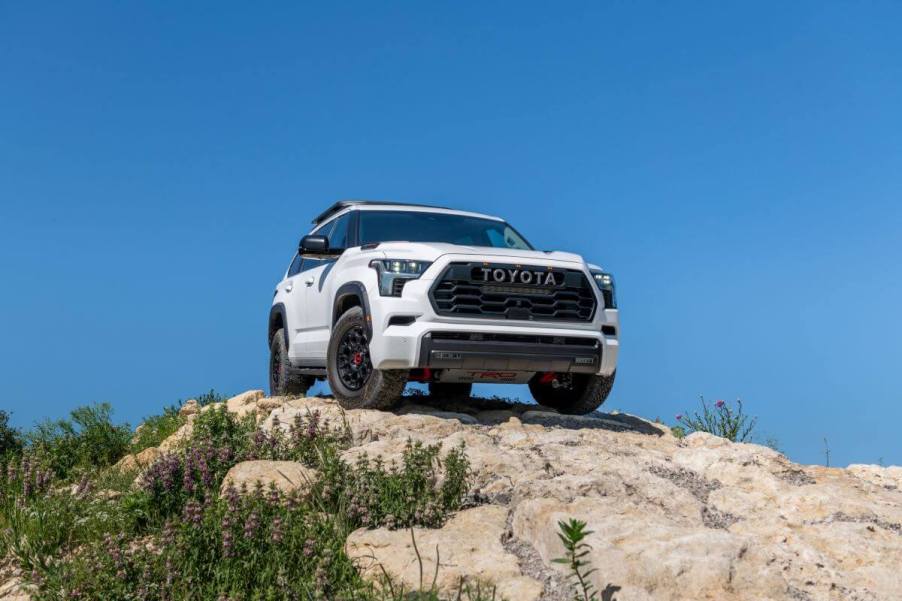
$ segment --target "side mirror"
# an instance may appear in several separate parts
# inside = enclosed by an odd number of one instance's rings
[[[329,240],[327,236],[315,235],[307,235],[302,238],[299,245],[299,254],[327,254],[329,251]]]

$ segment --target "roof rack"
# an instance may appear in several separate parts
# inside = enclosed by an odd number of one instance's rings
[[[336,213],[350,206],[371,205],[381,205],[417,207],[427,208],[450,209],[444,207],[433,205],[387,201],[357,200],[339,200],[315,218],[312,223],[317,224],[321,223]]]

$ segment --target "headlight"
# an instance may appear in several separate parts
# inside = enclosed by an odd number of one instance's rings
[[[376,270],[378,275],[380,294],[384,296],[401,296],[403,287],[407,280],[416,279],[430,266],[431,262],[397,259],[372,260],[370,266]]]
[[[597,271],[593,271],[592,274],[595,281],[602,293],[605,305],[605,308],[616,309],[617,307],[614,278],[611,274]]]

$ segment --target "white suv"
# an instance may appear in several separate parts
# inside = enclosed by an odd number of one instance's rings
[[[318,379],[327,378],[335,397],[345,408],[388,408],[397,402],[407,381],[426,382],[433,397],[469,397],[473,383],[526,383],[537,402],[563,412],[581,414],[595,410],[607,397],[614,382],[619,342],[618,314],[612,276],[574,254],[535,250],[511,225],[496,217],[430,206],[364,201],[340,201],[316,218],[314,230],[302,238],[297,252],[276,289],[269,318],[270,386],[272,395],[303,394]]]

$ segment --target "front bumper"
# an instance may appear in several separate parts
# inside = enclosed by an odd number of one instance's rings
[[[438,369],[477,369],[533,372],[546,371],[590,373],[609,375],[616,370],[619,347],[619,328],[617,310],[601,309],[592,323],[576,325],[530,322],[514,325],[505,320],[445,318],[435,315],[427,303],[412,295],[406,298],[380,298],[380,302],[372,304],[370,353],[373,364],[377,369],[413,369],[427,367]],[[407,325],[388,325],[392,318],[397,316],[414,317],[415,321]],[[405,294],[414,292],[412,282]],[[425,287],[426,282],[416,283]]]
[[[451,335],[445,331],[425,335],[421,340],[418,367],[428,367],[434,369],[494,370],[525,372],[547,372],[594,373],[598,371],[603,354],[601,341],[590,338],[574,338],[507,335],[494,335],[472,334]]]

